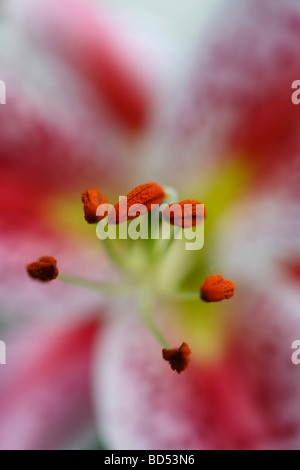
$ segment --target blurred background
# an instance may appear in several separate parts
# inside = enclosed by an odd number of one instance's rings
[[[300,440],[300,369],[291,362],[292,342],[300,338],[300,214],[299,207],[300,157],[300,108],[292,104],[292,81],[299,79],[300,4],[295,0],[193,0],[105,0],[2,0],[0,4],[0,79],[6,83],[6,105],[0,105],[0,339],[6,343],[7,365],[0,365],[0,449],[298,449]],[[205,245],[202,251],[190,255],[178,244],[159,262],[155,276],[141,262],[139,279],[175,290],[184,287],[196,291],[207,276],[221,273],[236,283],[236,296],[230,301],[211,306],[199,302],[179,303],[160,298],[154,288],[153,316],[175,347],[186,340],[192,349],[191,366],[178,377],[161,358],[161,347],[140,322],[134,296],[140,285],[132,284],[124,300],[56,282],[44,286],[28,278],[25,266],[43,255],[55,256],[62,273],[107,282],[118,280],[121,272],[109,259],[94,230],[85,223],[80,199],[82,191],[95,186],[113,203],[137,185],[150,181],[175,188],[179,199],[198,199],[206,205]]]

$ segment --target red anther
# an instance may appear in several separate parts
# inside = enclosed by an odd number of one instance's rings
[[[57,267],[57,262],[55,258],[49,256],[45,256],[40,258],[37,262],[30,263],[27,267],[27,272],[31,278],[39,280],[43,282],[48,282],[57,278],[59,271]]]
[[[196,200],[186,200],[176,203],[170,204],[163,210],[162,214],[165,220],[167,220],[171,225],[175,225],[184,228],[191,228],[192,226],[199,225],[203,220],[205,216],[205,212],[203,207],[203,203]]]
[[[93,224],[97,223],[105,217],[105,215],[101,217],[97,215],[97,209],[99,205],[108,203],[107,198],[103,195],[96,189],[88,189],[82,193],[82,201],[84,205],[84,209],[85,219],[89,224]]]
[[[151,209],[151,205],[160,204],[162,203],[165,197],[165,192],[162,187],[155,183],[151,182],[152,183],[146,183],[135,188],[126,196],[127,202],[125,198],[118,203],[114,207],[116,217],[114,221],[113,218],[108,217],[108,221],[111,223],[116,223],[118,224],[135,218],[138,216],[150,211]]]
[[[187,369],[190,361],[189,356],[192,353],[187,343],[183,343],[179,348],[171,349],[163,349],[162,354],[163,358],[170,363],[171,368],[179,374]]]
[[[235,286],[233,282],[229,280],[225,280],[222,275],[213,275],[208,277],[207,277],[201,288],[200,293],[202,299],[206,302],[217,302],[225,299],[229,299],[234,296]]]

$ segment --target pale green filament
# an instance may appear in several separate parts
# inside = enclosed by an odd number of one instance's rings
[[[167,341],[164,336],[155,323],[152,317],[152,309],[151,307],[152,303],[149,297],[147,296],[145,297],[140,297],[140,309],[139,309],[142,320],[149,330],[163,347],[167,349],[171,349],[171,347]]]
[[[125,280],[114,284],[100,282],[80,278],[59,273],[58,279],[63,282],[90,289],[106,295],[133,295],[137,299],[140,316],[149,331],[164,348],[172,349],[168,342],[153,319],[154,304],[157,299],[162,298],[169,300],[182,302],[199,300],[199,292],[184,292],[177,289],[181,282],[182,272],[181,265],[182,261],[181,255],[173,257],[171,247],[175,246],[174,241],[181,239],[182,228],[168,224],[161,215],[159,219],[152,218],[151,211],[143,219],[148,222],[146,233],[148,237],[135,240],[124,236],[124,230],[129,230],[130,222],[121,226],[107,223],[107,219],[103,219],[98,225],[98,235],[108,256],[123,273]],[[164,276],[163,268],[168,258],[173,258],[172,269]],[[173,283],[168,283],[167,279],[174,279],[175,272],[179,278]],[[168,195],[172,203],[176,195],[169,191]],[[105,232],[108,237],[101,237]]]
[[[111,284],[98,282],[97,281],[89,280],[73,276],[65,275],[60,273],[57,279],[63,282],[96,291],[104,294],[111,295],[122,294],[128,290],[128,284],[122,283]]]
[[[170,300],[183,302],[196,301],[200,299],[200,292],[190,291],[179,291],[181,290],[173,292],[167,294],[168,299]]]
[[[121,268],[125,268],[126,266],[126,264],[124,260],[120,254],[118,252],[113,245],[113,243],[109,238],[105,238],[107,239],[102,240],[103,245],[107,253],[110,258],[115,264]]]

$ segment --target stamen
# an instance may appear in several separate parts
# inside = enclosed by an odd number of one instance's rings
[[[205,216],[205,212],[203,212],[203,203],[196,200],[186,200],[173,204],[169,204],[162,212],[164,219],[168,221],[171,225],[175,225],[179,227],[186,228],[190,228],[198,224],[202,221]]]
[[[225,299],[229,299],[234,296],[235,286],[233,282],[229,280],[225,280],[222,275],[214,275],[207,277],[200,290],[201,299],[207,302],[217,302]]]
[[[170,363],[171,368],[179,374],[187,369],[190,361],[189,355],[192,353],[187,343],[182,343],[181,347],[174,349],[163,349],[162,352],[163,359],[164,359]]]
[[[127,196],[114,206],[116,216],[115,220],[108,218],[109,223],[115,223],[119,224],[124,222],[135,218],[139,215],[141,215],[151,210],[151,205],[160,204],[164,201],[165,196],[165,192],[162,187],[155,183],[146,183],[133,189]],[[134,205],[134,210],[129,210],[133,207]]]
[[[125,279],[113,284],[104,283],[59,273],[55,258],[45,256],[27,266],[27,271],[30,277],[46,282],[57,278],[63,282],[94,290],[106,294],[119,295],[117,294],[134,295],[139,304],[139,311],[141,318],[151,333],[161,345],[163,359],[169,362],[171,368],[179,374],[189,367],[191,351],[187,343],[183,342],[179,348],[172,349],[152,314],[155,306],[156,298],[165,297],[173,301],[193,302],[199,299],[199,291],[185,291],[180,289],[180,280],[186,273],[184,268],[183,275],[175,278],[176,283],[170,282],[164,284],[164,280],[168,276],[158,276],[158,272],[162,264],[163,259],[174,240],[180,239],[177,235],[182,228],[191,228],[202,222],[205,216],[204,204],[196,200],[185,200],[178,203],[169,204],[176,196],[173,190],[169,188],[164,188],[153,182],[137,186],[125,197],[120,200],[114,207],[109,206],[107,198],[96,189],[88,189],[82,193],[85,220],[90,224],[101,222],[96,228],[104,228],[104,223],[117,224],[129,221],[153,210],[148,216],[147,234],[149,241],[140,243],[135,251],[131,241],[124,245],[116,245],[109,236],[103,238],[103,243],[110,257],[126,274]],[[201,298],[207,302],[215,302],[231,298],[234,294],[235,287],[232,281],[225,280],[222,275],[208,276],[201,288]],[[159,229],[166,226],[162,219],[161,214],[173,227],[167,226],[169,233],[169,238],[166,245],[160,243],[159,238],[160,233]],[[117,240],[123,240],[122,227],[128,229],[126,225],[115,227],[109,226],[108,229],[115,230]],[[141,221],[137,220],[129,225],[129,229],[136,227]],[[159,205],[166,201],[165,210]],[[157,220],[151,216],[156,216],[155,206],[157,210]],[[162,240],[166,239],[162,230]],[[167,266],[166,274],[171,267]],[[133,240],[137,239],[132,235]]]
[[[48,282],[57,278],[59,271],[57,267],[57,263],[56,259],[52,257],[45,256],[40,258],[37,262],[30,263],[27,267],[27,271],[30,277],[34,279],[39,280],[42,282]]]
[[[96,189],[88,189],[82,193],[82,197],[81,198],[84,205],[84,209],[85,219],[89,224],[93,224],[97,223],[104,218],[106,214],[103,216],[97,216],[97,208],[102,204],[107,204],[108,202],[107,198],[103,195]]]
[[[56,279],[62,282],[78,286],[110,295],[123,294],[127,292],[129,287],[127,281],[121,281],[113,284],[95,281],[93,280],[85,279],[60,273],[57,267],[57,261],[52,257],[42,257],[36,262],[32,263],[27,266],[27,272],[31,278],[46,282]]]

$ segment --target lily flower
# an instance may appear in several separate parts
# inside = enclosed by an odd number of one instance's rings
[[[297,45],[300,34],[300,8],[294,1],[245,0],[224,5],[217,1],[205,24],[205,1],[192,12],[196,33],[181,50],[175,38],[154,30],[151,49],[139,16],[126,17],[116,8],[115,17],[104,6],[97,9],[78,0],[8,0],[2,12],[2,34],[9,49],[1,48],[4,78],[10,89],[6,104],[0,107],[1,204],[3,223],[1,234],[1,338],[7,342],[7,365],[0,368],[0,449],[26,449],[83,447],[96,438],[108,449],[298,449],[300,435],[300,373],[291,360],[291,344],[300,337],[299,298],[300,223],[299,218],[299,134],[300,110],[291,102],[291,85],[300,69]],[[172,240],[98,240],[95,228],[110,219],[97,211],[111,202],[118,217],[109,229],[121,230],[151,218],[151,204],[190,203],[188,230],[195,230],[198,201],[204,204],[200,226],[206,225],[204,249],[189,252],[175,235],[182,222],[182,212],[174,212],[170,227]],[[124,217],[128,201],[140,207],[140,213]],[[127,193],[126,205],[116,199]],[[174,56],[176,77],[171,63]]]

